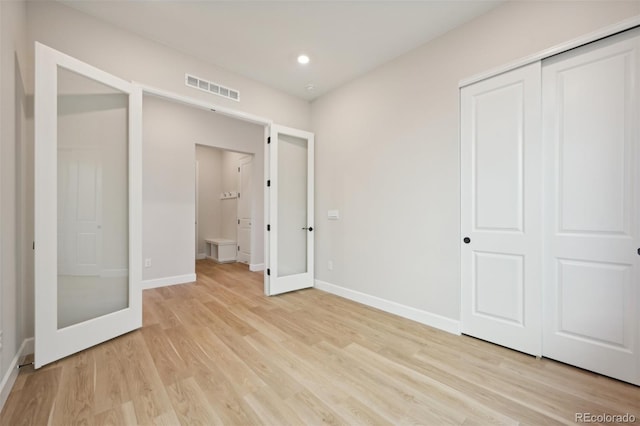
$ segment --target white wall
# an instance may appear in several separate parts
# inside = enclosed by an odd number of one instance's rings
[[[520,58],[640,13],[640,2],[597,1],[573,2],[510,2],[320,98],[312,103],[312,128],[316,135],[316,278],[329,283],[457,321],[460,312],[459,199],[458,80]],[[342,217],[337,221],[327,221],[327,209],[339,209]],[[326,264],[333,260],[334,270],[329,272]]]
[[[223,190],[222,179],[222,165],[223,151],[208,146],[196,145],[195,151],[198,164],[198,231],[197,252],[198,258],[203,258],[206,252],[205,247],[205,239],[210,238],[216,238],[221,236],[221,228],[222,216],[220,194]]]
[[[27,130],[28,110],[23,81],[23,75],[26,53],[26,7],[24,2],[2,1],[0,5],[0,92],[1,96],[0,113],[0,329],[2,333],[2,347],[0,355],[0,379],[3,385],[15,378],[12,362],[18,353],[24,338],[32,332],[32,323],[28,316],[33,314],[32,308],[23,313],[26,298],[32,294],[25,283],[30,277],[25,271],[30,259],[22,255],[32,247],[24,239],[22,234],[32,216],[31,212],[23,212],[24,191],[26,184],[23,179],[24,169],[23,158],[28,149],[26,145],[28,134]],[[8,388],[6,385],[0,392],[0,405],[4,400]]]
[[[255,164],[254,187],[261,188],[263,176],[264,127],[219,115],[211,111],[195,108],[145,95],[143,106],[143,258],[152,258],[152,267],[143,269],[143,280],[150,280],[194,274],[195,244],[194,219],[195,215],[195,196],[194,173],[195,144],[204,145],[254,154]],[[255,249],[252,255],[252,263],[262,263],[264,259],[264,232],[254,232]],[[263,191],[256,191],[255,202],[260,209],[255,212],[255,229],[263,229]]]
[[[33,50],[33,42],[38,41],[122,78],[135,81],[220,105],[269,118],[280,124],[307,129],[310,123],[310,108],[308,102],[244,77],[231,73],[213,65],[146,39],[80,12],[54,1],[30,1],[27,8],[29,23],[29,35],[31,54]],[[185,86],[184,77],[186,72],[241,90],[241,101],[237,102]]]

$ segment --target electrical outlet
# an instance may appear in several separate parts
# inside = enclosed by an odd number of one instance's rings
[[[329,260],[327,266],[328,270],[332,271],[333,269],[333,261],[331,260]]]
[[[151,267],[152,263],[152,262],[151,258],[146,258],[144,262],[144,267],[147,268]]]

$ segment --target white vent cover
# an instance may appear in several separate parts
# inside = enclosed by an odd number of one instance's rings
[[[185,74],[185,84],[190,87],[197,89],[239,102],[240,100],[240,94],[238,90],[233,89],[226,87],[214,82],[211,82],[189,74]]]

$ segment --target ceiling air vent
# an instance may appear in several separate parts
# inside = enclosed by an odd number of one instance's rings
[[[221,85],[217,83],[202,79],[198,77],[189,74],[185,74],[185,84],[190,87],[236,101],[240,102],[240,94],[238,90],[232,89]]]

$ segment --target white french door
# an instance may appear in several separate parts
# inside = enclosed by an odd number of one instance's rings
[[[543,68],[543,99],[546,178],[545,191],[544,300],[543,351],[545,356],[640,385],[640,272],[640,37],[637,32],[618,36],[560,55],[545,62]]]
[[[46,46],[36,43],[35,119],[35,364],[36,368],[140,327],[142,323],[141,258],[141,90],[135,86]]]
[[[314,135],[308,132],[277,125],[271,125],[267,157],[268,161],[267,196],[269,203],[267,222],[267,232],[268,248],[267,259],[266,294],[273,295],[314,286]]]
[[[540,99],[540,63],[535,63],[461,89],[461,229],[463,240],[461,247],[461,283],[462,287],[461,316],[463,333],[534,355],[541,355],[540,320],[540,296],[541,255],[540,251],[541,217],[540,202],[541,192]]]

